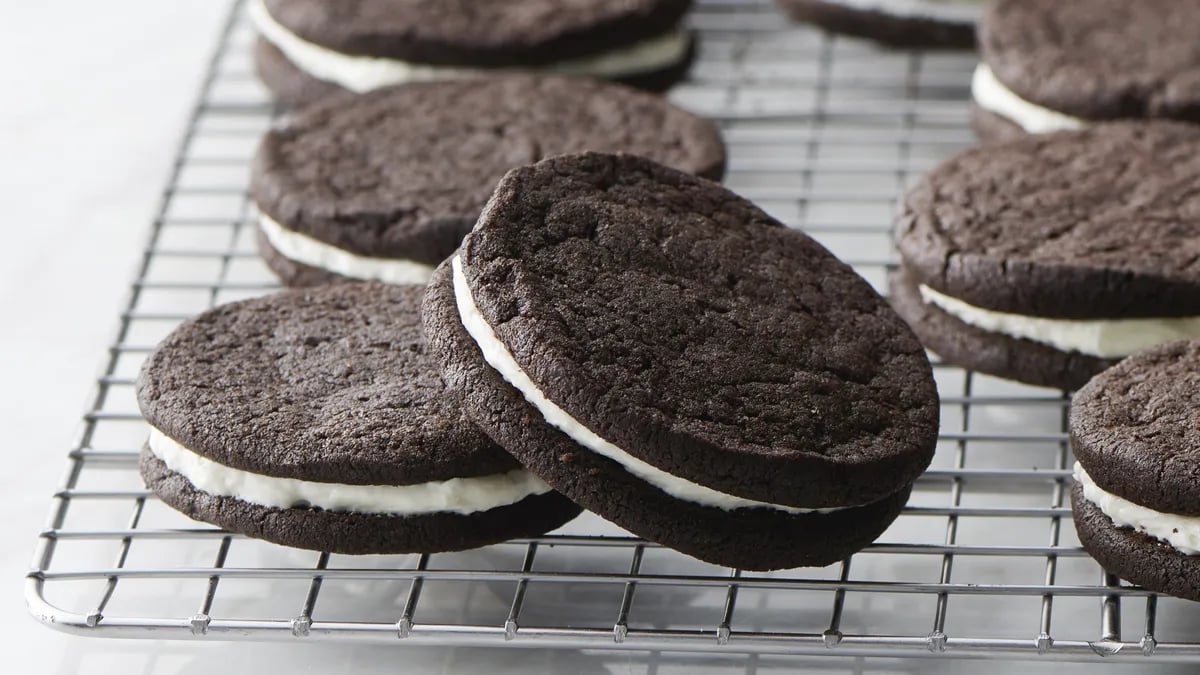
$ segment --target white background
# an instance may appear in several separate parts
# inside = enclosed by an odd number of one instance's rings
[[[1008,671],[1012,665],[939,661],[912,662],[829,659],[803,661],[678,659],[669,656],[621,655],[282,645],[187,644],[89,640],[62,635],[40,626],[27,615],[21,594],[34,540],[65,466],[64,457],[119,310],[226,4],[215,0],[111,0],[107,2],[8,2],[0,8],[0,150],[3,161],[0,189],[4,237],[0,245],[0,428],[5,463],[0,475],[3,545],[0,566],[0,646],[5,673],[230,673],[264,671],[298,673],[561,672],[565,673],[788,672],[801,665],[826,673]],[[1082,667],[1023,664],[1027,672],[1082,672]]]

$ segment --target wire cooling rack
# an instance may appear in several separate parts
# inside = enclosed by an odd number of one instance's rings
[[[1104,574],[1078,547],[1067,498],[1072,459],[1063,428],[1068,400],[1059,392],[1017,385],[938,364],[934,369],[943,400],[941,437],[933,467],[919,482],[908,509],[878,542],[840,565],[758,574],[710,566],[637,539],[590,515],[549,536],[457,554],[351,557],[296,551],[229,534],[181,517],[143,490],[135,462],[147,428],[137,412],[132,385],[142,358],[177,323],[215,304],[269,292],[276,286],[254,253],[254,208],[245,195],[248,164],[259,136],[278,117],[254,79],[250,54],[254,35],[235,4],[209,69],[100,376],[27,579],[28,606],[43,623],[80,635],[140,638],[274,640],[796,654],[920,656],[1023,656],[1059,659],[1106,657],[1200,660],[1200,606],[1129,587]],[[701,0],[692,20],[701,42],[693,77],[670,94],[678,103],[720,122],[732,155],[728,184],[788,223],[817,237],[882,290],[894,257],[888,234],[898,196],[937,161],[970,142],[966,104],[971,55],[890,51],[789,24],[766,0]]]

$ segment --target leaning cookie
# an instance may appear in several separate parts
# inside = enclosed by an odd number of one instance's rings
[[[350,554],[451,551],[477,547],[515,537],[539,535],[572,519],[580,509],[520,466],[463,417],[446,393],[420,331],[421,289],[377,284],[342,284],[309,291],[294,291],[219,307],[181,325],[151,354],[138,379],[138,401],[152,431],[141,457],[141,473],[152,492],[187,516],[236,532],[288,546]]]
[[[1196,394],[1200,389],[1200,341],[1174,342],[1134,356],[1096,377],[1075,395],[1070,412],[1070,439],[1077,459],[1072,501],[1076,526],[1082,545],[1104,568],[1122,578],[1149,589],[1192,600],[1200,600],[1200,484],[1194,478],[1200,470],[1200,432]]]
[[[424,83],[380,90],[360,97],[340,97],[304,111],[287,124],[266,134],[254,163],[251,192],[259,210],[259,249],[271,269],[288,285],[303,286],[347,279],[366,279],[397,283],[426,283],[435,266],[453,252],[474,223],[497,182],[509,169],[558,154],[590,150],[639,153],[681,170],[718,180],[723,175],[726,152],[715,125],[669,104],[661,97],[605,82],[549,76],[512,75],[485,81]]]
[[[935,169],[906,198],[896,231],[902,266],[891,282],[894,306],[932,351],[963,367],[1032,384],[1074,390],[1119,359],[1170,340],[1200,336],[1200,232],[1195,225],[1200,199],[1193,186],[1200,171],[1200,127],[1174,122],[1120,122],[1094,126],[1083,131],[1036,135],[968,150]]]
[[[1011,138],[1016,133],[1038,133],[1076,129],[1092,123],[1123,118],[1163,118],[1200,122],[1200,52],[1195,41],[1200,29],[1200,4],[1175,0],[1000,0],[989,6],[979,26],[982,60],[973,77],[972,92],[976,108],[972,119],[980,137],[989,141]]]
[[[794,19],[815,25],[829,31],[871,39],[890,46],[917,48],[950,48],[969,49],[975,45],[975,25],[982,12],[984,0],[778,0],[780,6]]]
[[[278,100],[289,105],[305,105],[338,92],[362,93],[387,86],[420,81],[470,79],[494,76],[503,71],[532,70],[616,80],[654,90],[665,89],[684,77],[693,57],[692,38],[681,22],[692,0],[505,0],[501,2],[430,2],[426,0],[361,0],[351,3],[332,3],[325,0],[251,0],[250,12],[260,36],[255,55],[259,77]]]
[[[827,564],[844,558],[876,539],[900,513],[914,482],[932,458],[938,423],[938,400],[929,364],[916,338],[867,283],[810,238],[784,227],[755,206],[713,183],[631,156],[587,154],[554,158],[508,173],[455,257],[440,266],[427,291],[423,319],[449,387],[462,397],[466,414],[524,465],[578,503],[638,535],[711,563],[758,570]]]

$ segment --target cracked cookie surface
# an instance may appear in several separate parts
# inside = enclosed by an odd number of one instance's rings
[[[419,318],[421,289],[372,283],[339,285],[283,293],[217,307],[180,326],[151,354],[136,384],[140,407],[149,424],[183,447],[162,455],[153,436],[142,451],[139,468],[146,485],[164,502],[189,517],[249,536],[288,546],[350,554],[434,552],[473,548],[516,537],[534,537],[563,524],[579,514],[579,507],[536,481],[466,418],[445,389],[422,333]],[[511,502],[488,498],[487,485],[463,481],[510,473],[532,486],[529,492],[511,492]],[[372,512],[372,498],[381,510],[405,502],[404,512]],[[333,501],[311,504],[307,499],[314,494]],[[476,510],[455,507],[476,503]]]
[[[1191,316],[1200,314],[1200,193],[1194,176],[1200,175],[1200,127],[1174,122],[1115,122],[1078,131],[1034,136],[970,149],[938,166],[906,197],[897,228],[897,241],[905,268],[914,281],[981,308],[1008,313],[1069,319]]]
[[[1126,359],[1096,377],[1074,396],[1070,416],[1070,434],[1077,459],[1096,483],[1106,491],[1157,511],[1200,517],[1200,397],[1200,340],[1170,343]]]
[[[980,25],[979,44],[983,59],[999,80],[1022,99],[1064,114],[1091,120],[1142,117],[1200,120],[1200,22],[1200,4],[1171,0],[1000,0],[989,7]]]
[[[183,324],[156,348],[142,369],[137,386],[138,402],[148,422],[192,451],[227,466],[271,476],[356,485],[402,485],[507,472],[520,466],[466,419],[446,391],[422,334],[419,316],[422,289],[369,283],[336,285],[284,293],[221,306]]]
[[[636,153],[688,172],[719,180],[724,173],[725,151],[715,125],[669,104],[661,97],[603,82],[547,76],[514,75],[481,81],[412,84],[355,97],[338,98],[309,109],[264,138],[254,164],[251,192],[260,210],[285,228],[359,255],[380,258],[402,258],[426,264],[438,264],[457,247],[505,171],[549,156],[587,150]]]

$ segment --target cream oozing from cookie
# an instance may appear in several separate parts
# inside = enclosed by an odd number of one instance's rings
[[[260,214],[259,227],[269,243],[282,256],[298,263],[332,272],[351,279],[379,281],[394,284],[425,284],[435,270],[433,266],[409,260],[378,258],[361,256],[284,227],[265,214]]]
[[[402,516],[448,513],[468,515],[518,503],[525,498],[550,492],[551,487],[534,475],[521,469],[493,475],[435,481],[402,486],[335,484],[269,476],[236,469],[204,457],[188,449],[152,426],[146,447],[171,470],[187,479],[196,489],[211,495],[234,498],[257,505],[282,509],[316,507],[324,510]]]
[[[1000,312],[976,307],[956,298],[941,293],[925,285],[919,285],[919,291],[924,302],[932,305],[971,326],[1015,338],[1031,340],[1064,351],[1072,351],[1106,359],[1121,358],[1142,350],[1177,339],[1200,337],[1200,317],[1174,317],[1154,318],[1065,320]]]
[[[972,96],[976,104],[985,110],[1000,116],[1016,124],[1029,133],[1047,133],[1057,131],[1081,129],[1088,124],[1085,120],[1061,113],[1024,100],[998,80],[989,66],[981,62],[974,71],[971,87]]]
[[[893,16],[927,18],[962,23],[974,23],[982,14],[982,10],[985,0],[833,0],[835,4],[841,5],[856,9],[879,12]]]
[[[276,21],[270,14],[262,0],[256,0],[250,4],[251,17],[261,36],[279,49],[296,67],[315,78],[336,84],[355,93],[362,93],[378,88],[407,82],[473,78],[495,73],[497,69],[438,66],[393,59],[344,54],[304,40]],[[543,64],[537,69],[567,75],[615,78],[638,75],[663,69],[679,63],[685,58],[690,47],[690,36],[684,28],[678,27],[665,34],[591,56]]]
[[[1084,498],[1099,508],[1117,527],[1132,529],[1164,542],[1186,555],[1200,554],[1200,517],[1165,513],[1142,506],[1106,491],[1097,485],[1077,461],[1074,466],[1074,478],[1082,486]]]
[[[542,414],[547,423],[564,433],[576,443],[619,464],[628,472],[675,498],[728,510],[744,508],[768,508],[794,514],[831,512],[853,507],[813,508],[800,508],[757,501],[728,494],[701,485],[662,470],[632,455],[599,436],[551,401],[520,366],[479,310],[464,273],[460,256],[452,258],[453,288],[459,317],[466,331],[480,350],[486,363],[496,371]]]

